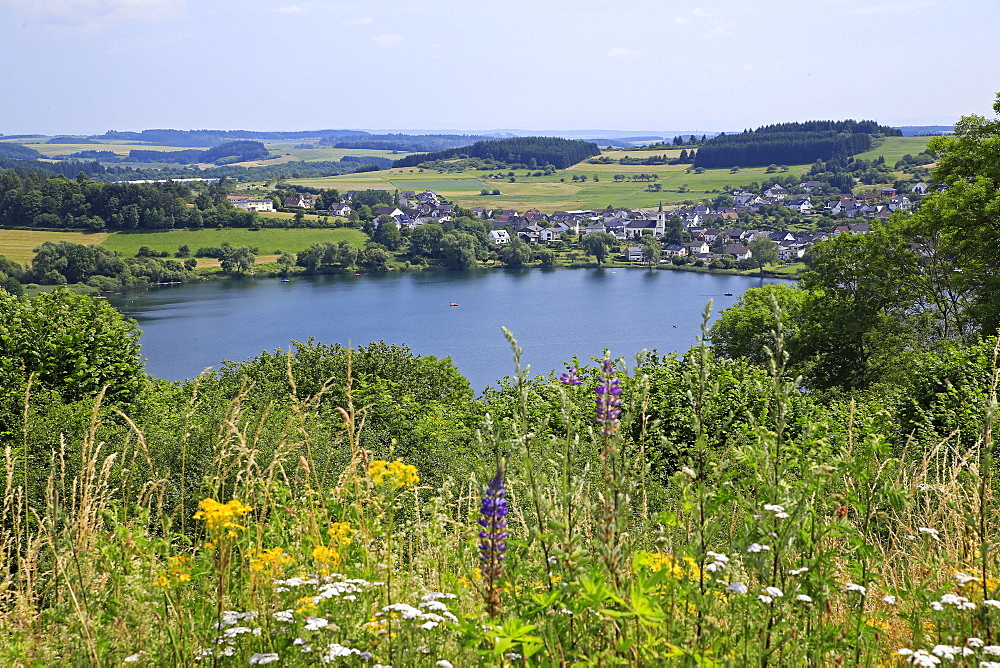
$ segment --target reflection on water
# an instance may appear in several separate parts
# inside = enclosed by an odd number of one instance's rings
[[[617,269],[446,271],[302,277],[283,283],[275,279],[212,282],[171,287],[113,297],[110,302],[124,314],[137,319],[144,332],[141,341],[149,373],[171,380],[191,377],[223,360],[243,360],[270,349],[288,349],[290,340],[361,345],[376,340],[408,345],[416,354],[450,357],[478,391],[513,371],[512,356],[500,326],[513,330],[525,352],[523,360],[538,374],[561,368],[567,359],[598,357],[606,347],[615,355],[629,357],[642,350],[685,351],[696,341],[706,303],[712,298],[715,312],[732,304],[748,288],[775,280],[681,272]]]

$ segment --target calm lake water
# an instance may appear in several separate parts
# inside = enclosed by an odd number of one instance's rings
[[[122,313],[137,320],[143,331],[141,344],[150,374],[173,381],[192,377],[224,360],[245,360],[265,350],[288,349],[290,340],[361,345],[380,340],[409,346],[415,354],[450,357],[478,392],[514,371],[511,352],[500,327],[513,331],[524,351],[522,363],[531,364],[532,375],[562,368],[575,355],[585,362],[609,347],[613,355],[630,358],[640,350],[685,351],[696,341],[705,304],[713,299],[715,312],[732,305],[746,289],[776,280],[670,271],[615,269],[508,270],[454,271],[299,277],[285,284],[275,279],[212,282],[170,287],[112,297],[110,301]]]

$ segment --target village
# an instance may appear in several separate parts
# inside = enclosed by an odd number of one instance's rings
[[[871,220],[884,219],[898,211],[909,212],[915,205],[908,196],[888,187],[861,194],[842,194],[831,199],[810,194],[823,186],[819,181],[802,181],[796,195],[780,185],[773,185],[759,194],[742,189],[729,191],[732,206],[718,207],[702,204],[679,209],[665,209],[662,204],[655,209],[634,211],[609,207],[602,210],[562,210],[547,214],[534,207],[523,211],[471,206],[471,213],[493,226],[488,238],[498,247],[506,246],[515,238],[529,244],[548,246],[568,232],[580,237],[597,232],[607,232],[624,245],[649,234],[660,242],[662,262],[745,262],[751,259],[750,244],[761,239],[773,241],[779,262],[790,263],[801,260],[812,244],[843,234],[867,233]],[[401,229],[411,230],[430,223],[444,223],[455,218],[458,208],[431,190],[420,192],[405,189],[394,194],[396,204],[376,207],[371,212],[376,226],[390,219]],[[793,231],[749,228],[740,225],[740,220],[749,220],[768,206],[779,206],[802,217],[824,216],[843,220],[828,229],[812,231]],[[275,211],[273,199],[231,194],[229,201],[233,206],[250,211],[265,212]],[[281,200],[282,207],[319,211],[317,195],[295,193]],[[348,218],[353,213],[352,198],[358,191],[341,193],[342,200],[324,211],[333,217]],[[649,261],[640,245],[627,246],[621,256],[624,261],[639,263]],[[911,187],[911,195],[922,196],[929,188],[924,182]]]

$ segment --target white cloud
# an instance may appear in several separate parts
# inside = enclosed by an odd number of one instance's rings
[[[717,13],[706,10],[699,8],[695,8],[692,12],[693,15],[700,18],[712,18],[718,15]]]
[[[306,12],[305,8],[298,6],[287,6],[275,9],[274,11],[281,14],[289,15],[293,15],[302,14]]]
[[[156,22],[178,17],[184,14],[186,0],[49,0],[45,2],[38,2],[34,0],[0,0],[0,5],[5,5],[29,17],[46,23],[68,28],[92,30],[99,30],[116,23],[140,21],[145,22]]]
[[[677,17],[673,19],[674,23],[681,24],[685,24],[690,23],[690,18],[688,17]]]
[[[342,21],[342,25],[348,26],[365,25],[370,25],[374,22],[372,17],[363,17],[361,18],[353,19]]]
[[[404,40],[404,36],[397,34],[384,34],[375,37],[374,42],[379,46],[385,48],[392,48],[400,45]]]
[[[607,55],[612,58],[629,58],[638,55],[638,52],[622,47],[614,47],[607,52]]]

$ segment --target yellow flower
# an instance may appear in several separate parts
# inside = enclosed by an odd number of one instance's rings
[[[370,463],[368,470],[368,476],[375,485],[385,484],[394,489],[416,485],[419,481],[416,466],[405,464],[397,460],[390,463],[381,460],[377,460]]]
[[[187,582],[191,580],[190,572],[193,565],[193,559],[185,555],[178,555],[167,559],[166,567],[154,582],[154,586],[165,587],[178,583]]]
[[[297,603],[301,604],[299,608],[295,611],[302,614],[319,609],[315,602],[314,597],[307,596],[297,599]]]
[[[269,577],[275,577],[281,573],[284,565],[294,561],[291,557],[284,553],[283,548],[279,547],[267,549],[258,548],[250,557],[250,567],[252,571],[265,573]]]
[[[653,571],[668,570],[669,576],[677,580],[690,579],[698,579],[700,575],[700,569],[696,561],[690,557],[684,557],[682,561],[669,554],[640,552],[635,556],[634,563],[636,567],[644,566]]]
[[[335,549],[331,549],[321,544],[314,547],[312,555],[315,560],[322,563],[337,564],[340,559],[340,553]]]
[[[353,538],[355,531],[351,526],[349,522],[336,522],[327,530],[327,534],[333,539],[335,543],[341,546],[346,546],[350,544]]]
[[[224,504],[218,502],[211,498],[207,498],[199,502],[199,511],[194,514],[193,518],[206,521],[208,529],[213,530],[225,529],[230,537],[236,537],[236,530],[243,530],[242,526],[233,522],[233,518],[240,517],[250,512],[252,508],[236,500],[232,500]]]

